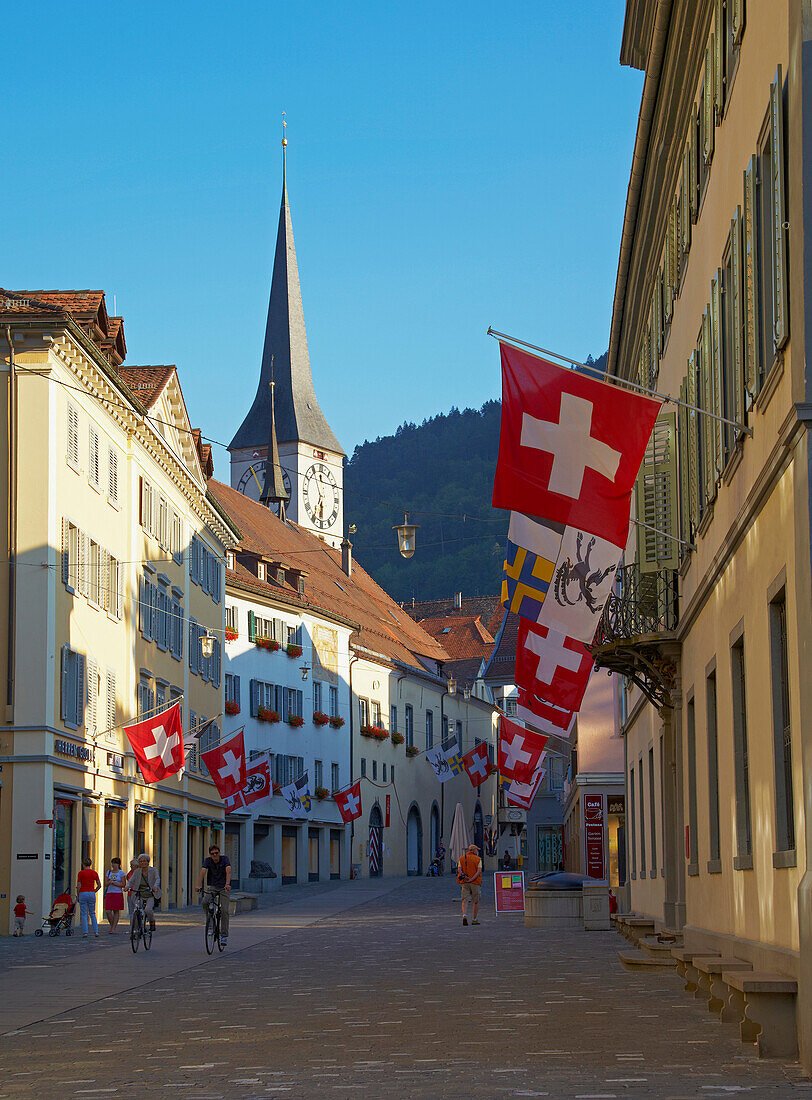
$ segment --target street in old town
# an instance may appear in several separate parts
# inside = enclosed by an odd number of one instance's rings
[[[718,1097],[740,1092],[758,1099],[812,1094],[795,1066],[758,1059],[752,1046],[742,1046],[732,1025],[722,1025],[685,992],[674,972],[639,976],[622,969],[615,952],[623,942],[615,933],[526,929],[521,916],[495,916],[490,891],[484,898],[481,926],[461,926],[457,886],[447,878],[367,880],[299,888],[266,896],[266,906],[233,920],[230,942],[223,956],[206,957],[199,915],[188,909],[161,916],[151,952],[133,955],[124,934],[87,941],[28,937],[2,943],[0,1096],[79,1097],[180,1095],[188,1100],[275,1095],[346,1097]]]

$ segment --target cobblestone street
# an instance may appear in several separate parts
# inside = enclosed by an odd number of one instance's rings
[[[812,1083],[800,1076],[797,1066],[758,1060],[753,1047],[739,1043],[735,1029],[712,1020],[702,1006],[683,992],[676,974],[638,975],[623,970],[614,952],[625,943],[614,933],[555,933],[525,929],[520,917],[495,918],[490,894],[484,899],[481,927],[461,927],[454,883],[449,878],[366,881],[287,891],[265,898],[262,910],[234,919],[229,945],[222,957],[206,957],[199,917],[190,911],[162,915],[151,953],[132,956],[126,936],[5,941],[2,950],[2,1096],[160,1095],[177,1088],[187,1100],[289,1093],[296,1096],[390,1096],[711,1097],[743,1092],[755,1097],[812,1096]]]

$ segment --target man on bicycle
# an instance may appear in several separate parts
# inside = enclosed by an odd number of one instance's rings
[[[197,886],[202,907],[205,913],[216,895],[220,895],[221,907],[221,926],[220,943],[222,947],[226,947],[229,927],[229,910],[228,903],[231,886],[230,885],[232,870],[229,858],[222,855],[218,846],[214,844],[209,847],[209,856],[204,862],[200,872]],[[204,875],[207,882],[205,892],[203,888]]]
[[[137,866],[133,871],[128,883],[128,893],[141,898],[145,908],[151,931],[155,931],[154,902],[161,899],[160,879],[157,869],[150,865],[150,856],[146,853],[141,853],[138,857]]]

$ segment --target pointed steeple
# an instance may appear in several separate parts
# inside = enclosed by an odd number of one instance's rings
[[[313,386],[286,180],[285,149],[286,141],[283,137],[283,184],[269,306],[259,385],[252,407],[230,444],[230,450],[264,446],[269,437],[271,414],[270,388],[272,359],[275,367],[275,410],[276,430],[279,443],[300,442],[340,455],[344,452],[320,409]]]
[[[270,433],[265,470],[264,486],[259,502],[268,507],[278,505],[279,519],[285,520],[285,507],[289,499],[289,494],[285,487],[279,457],[275,425],[274,398],[273,361],[271,367],[272,378],[270,384]]]

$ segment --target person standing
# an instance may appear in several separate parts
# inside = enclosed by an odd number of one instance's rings
[[[472,900],[472,925],[479,925],[478,912],[481,893],[482,873],[482,863],[477,845],[471,844],[459,860],[457,880],[461,885],[462,924],[468,926],[468,920],[466,910],[468,900]]]
[[[131,917],[133,909],[133,900],[131,891],[129,889],[129,883],[135,870],[138,866],[138,860],[134,858],[130,860],[129,870],[126,874],[124,887],[127,896],[128,913]]]
[[[222,947],[226,947],[229,928],[229,907],[230,883],[232,871],[229,856],[222,856],[218,846],[214,844],[209,847],[209,857],[204,861],[199,875],[197,887],[200,897],[201,906],[205,912],[216,894],[221,895],[221,928],[220,943]],[[205,876],[207,884],[204,892],[202,887]]]
[[[129,892],[142,899],[149,922],[150,930],[155,932],[154,903],[161,899],[160,879],[157,869],[150,865],[150,856],[146,853],[142,853],[138,856],[137,865],[129,877],[128,888]]]
[[[95,907],[95,895],[101,888],[101,881],[96,871],[92,869],[92,862],[90,858],[84,858],[82,869],[78,872],[77,881],[77,889],[82,925],[83,938],[88,938],[88,916],[92,924],[94,935],[97,939],[99,935]]]
[[[104,913],[109,925],[109,934],[114,934],[124,907],[124,899],[123,890],[126,877],[122,869],[120,857],[113,857],[110,862],[110,867],[105,875],[105,892],[103,902]]]
[[[25,899],[24,895],[17,895],[14,911],[14,929],[13,936],[18,937],[24,936],[24,928],[25,918],[30,913],[25,904]]]

